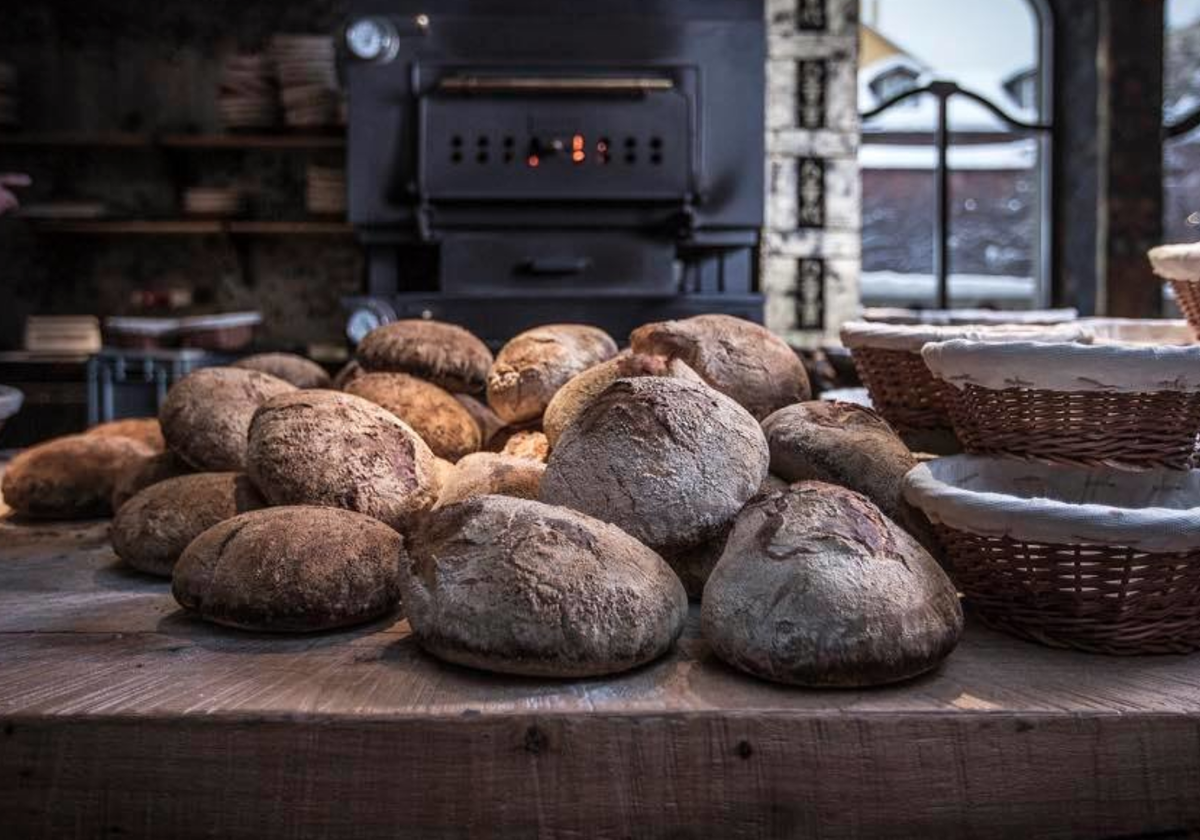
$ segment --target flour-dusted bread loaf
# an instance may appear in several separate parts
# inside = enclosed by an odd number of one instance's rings
[[[142,490],[167,479],[194,473],[193,469],[172,452],[167,451],[144,456],[124,469],[116,479],[111,499],[111,508],[116,513],[131,498]]]
[[[547,407],[543,419],[543,428],[550,447],[554,446],[564,430],[584,408],[610,384],[618,379],[648,376],[661,376],[703,381],[682,361],[625,352],[576,375],[558,390]]]
[[[759,424],[738,404],[704,384],[680,379],[650,377],[617,380],[596,397],[565,431],[551,454],[541,487],[540,500],[571,508],[614,524],[666,556],[714,538],[759,488],[768,472],[768,448]]]
[[[511,432],[498,452],[501,454],[538,461],[542,463],[547,463],[550,449],[548,440],[544,432],[537,429],[524,429]]]
[[[454,463],[465,455],[480,450],[482,436],[478,425],[466,408],[448,392],[433,384],[409,375],[400,373],[370,373],[361,376],[346,386],[345,392],[366,399],[388,410],[415,430],[436,455]]]
[[[330,388],[333,382],[327,371],[317,363],[296,354],[282,352],[257,354],[243,358],[233,363],[232,367],[255,370],[274,376],[302,389]]]
[[[220,522],[246,512],[264,507],[265,502],[246,476],[238,473],[196,473],[168,479],[153,485],[136,494],[118,512],[113,521],[111,535],[113,547],[118,556],[132,567],[149,574],[170,577],[176,561],[193,539]]]
[[[940,551],[927,519],[902,499],[903,477],[918,464],[916,458],[888,423],[872,410],[855,404],[833,401],[812,401],[789,406],[774,413],[762,422],[771,454],[771,472],[790,483],[805,480],[814,480],[839,485],[863,494],[891,519],[902,526],[937,557]]]
[[[54,439],[25,450],[17,455],[5,469],[0,490],[6,504],[21,516],[43,519],[78,519],[107,516],[112,512],[111,501],[117,477],[153,452],[147,446],[127,437],[83,434]]]
[[[351,511],[319,507],[276,507],[246,513],[219,523],[201,534],[187,547],[174,568],[172,594],[181,606],[214,623],[247,630],[270,632],[313,632],[362,623],[393,613],[399,601],[398,574],[404,552],[403,539],[394,529],[366,516]]]
[[[434,505],[440,487],[435,457],[416,432],[384,408],[354,395],[334,391],[314,390],[285,394],[263,405],[254,416],[249,435],[248,473],[267,500],[276,505],[321,505],[357,511],[399,528],[413,515]]]
[[[170,449],[198,471],[243,471],[246,466],[247,433],[255,411],[272,397],[296,391],[296,387],[274,376],[256,371],[225,367],[200,369],[186,376],[172,387],[160,410],[160,419],[164,436]]]
[[[489,671],[545,677],[585,677],[616,673],[644,664],[666,653],[681,633],[687,610],[687,598],[679,581],[657,554],[615,527],[568,510],[521,499],[487,496],[433,511],[409,541],[410,554],[400,576],[404,603],[414,635],[424,649],[444,660]]]
[[[536,328],[520,334],[507,343],[497,356],[487,379],[487,397],[489,405],[501,419],[510,424],[528,423],[541,417],[557,391],[577,374],[616,355],[617,346],[608,334],[596,327],[574,324],[556,324]]]
[[[759,420],[785,406],[810,399],[811,391],[807,373],[801,360],[787,344],[764,327],[746,320],[721,314],[709,314],[682,320],[649,324],[636,329],[631,336],[631,347],[635,353],[666,356],[683,360],[712,387],[735,400]]]
[[[344,365],[337,373],[334,377],[331,386],[335,390],[345,390],[346,386],[365,373],[361,365],[356,361],[352,360]]]
[[[467,330],[454,325],[435,321],[414,319],[394,322],[373,330],[357,346],[357,359],[365,370],[407,373],[435,384],[453,393],[481,393],[484,389],[493,358],[486,345]]]
[[[501,419],[484,403],[470,395],[458,393],[453,396],[468,412],[475,421],[480,430],[482,446],[486,447],[490,445],[493,438],[506,427],[505,422]]]
[[[482,452],[468,455],[461,459],[447,476],[440,493],[437,506],[442,507],[485,495],[499,495],[530,499],[537,499],[542,475],[546,465],[540,461],[518,456]]]
[[[166,445],[158,418],[136,418],[112,421],[93,426],[84,433],[93,436],[112,436],[129,438],[142,444],[155,453],[163,453],[166,449]]]
[[[702,611],[703,633],[717,655],[731,665],[766,680],[811,687],[864,687],[901,681],[935,668],[956,646],[963,628],[963,616],[954,587],[932,556],[861,494],[821,482],[802,482],[784,491],[757,497],[739,514],[722,555],[705,588]]]

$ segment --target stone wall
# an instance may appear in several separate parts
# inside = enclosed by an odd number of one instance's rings
[[[762,257],[762,286],[767,296],[766,323],[798,347],[814,347],[836,336],[839,325],[857,311],[861,248],[861,191],[857,162],[859,132],[857,107],[858,0],[766,0],[769,27],[767,124],[767,218]]]

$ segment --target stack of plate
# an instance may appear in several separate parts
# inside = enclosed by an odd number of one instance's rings
[[[242,193],[237,187],[225,188],[191,187],[184,192],[183,209],[185,213],[191,215],[216,217],[237,215],[242,206]]]
[[[331,37],[311,35],[276,35],[271,39],[270,52],[280,85],[285,121],[288,126],[313,128],[338,125],[341,121],[341,96],[336,82],[334,44]]]
[[[315,164],[309,164],[307,170],[307,181],[306,202],[308,212],[315,215],[344,215],[346,211],[346,182],[345,171],[341,168],[320,166]]]
[[[7,127],[17,127],[19,124],[16,68],[11,64],[0,62],[0,128]]]
[[[276,88],[271,63],[266,56],[255,54],[238,54],[227,57],[222,68],[217,104],[220,120],[227,127],[233,129],[254,129],[274,127],[277,123],[278,104]]]

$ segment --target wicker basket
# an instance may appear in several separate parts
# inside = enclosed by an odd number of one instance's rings
[[[1100,344],[1114,343],[1125,344],[1166,346],[1175,345],[1188,345],[1196,343],[1196,337],[1187,321],[1182,319],[1083,318],[1076,323],[1093,334],[1093,343]]]
[[[902,433],[952,431],[952,425],[947,406],[948,390],[946,385],[933,377],[921,356],[921,349],[925,344],[959,338],[982,340],[1013,340],[1035,336],[1057,341],[1090,340],[1090,334],[1076,326],[1045,327],[969,327],[892,325],[852,322],[844,325],[841,332],[842,342],[851,350],[856,367],[877,411]]]
[[[1168,281],[1177,303],[1196,335],[1200,337],[1200,243],[1195,244],[1167,245],[1152,249],[1149,253],[1150,260],[1156,274]]]
[[[861,320],[866,322],[899,325],[930,325],[943,326],[996,325],[1019,326],[1057,325],[1075,321],[1079,313],[1074,309],[1028,310],[1023,311],[976,309],[937,309],[925,310],[881,307],[877,308],[867,308],[862,311]]]
[[[1043,644],[1109,654],[1187,653],[1200,648],[1200,472],[1147,471],[1129,472],[1108,468],[1070,467],[958,455],[917,466],[905,479],[904,498],[929,516],[945,548],[953,577],[977,617],[992,628]]]
[[[1200,426],[1200,347],[1024,342],[1002,343],[955,340],[926,346],[922,354],[934,377],[947,388],[947,406],[956,433],[966,452],[1090,464],[1120,464],[1146,468],[1190,469]]]

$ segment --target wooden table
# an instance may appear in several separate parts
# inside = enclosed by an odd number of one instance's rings
[[[390,620],[348,632],[300,637],[269,637],[222,630],[190,619],[174,605],[167,583],[131,572],[117,561],[106,543],[107,524],[24,526],[0,519],[0,837],[445,838],[478,835],[526,837],[1014,836],[1116,836],[1200,829],[1200,658],[1111,659],[1048,650],[972,627],[942,672],[899,687],[867,692],[796,691],[744,677],[715,661],[692,619],[677,652],[656,664],[618,678],[560,682],[500,678],[440,664],[417,649],[403,621]]]

